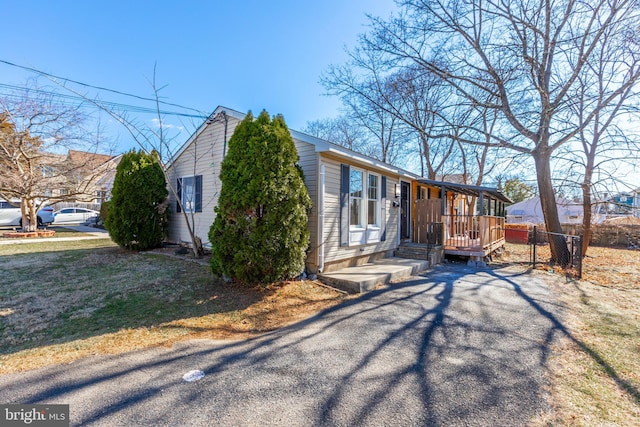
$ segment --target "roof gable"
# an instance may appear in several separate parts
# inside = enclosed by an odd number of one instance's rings
[[[411,172],[348,149],[333,143],[307,134],[293,129],[289,128],[292,138],[313,145],[316,152],[329,152],[350,161],[373,167],[393,173],[415,179],[420,177]],[[182,154],[204,131],[208,126],[216,121],[223,119],[225,115],[238,120],[243,120],[246,116],[246,114],[219,105],[188,139],[166,164],[169,168]]]

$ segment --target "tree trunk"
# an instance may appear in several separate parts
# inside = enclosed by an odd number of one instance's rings
[[[21,212],[22,216],[21,225],[21,231],[26,232],[32,232],[37,231],[37,214],[33,200],[23,198],[21,201]]]
[[[551,179],[550,160],[550,154],[537,152],[533,156],[535,161],[537,174],[537,179],[541,205],[545,221],[546,231],[548,232],[562,234],[563,231],[559,219],[557,205]],[[571,257],[564,237],[559,235],[551,234],[549,238],[552,260],[553,263],[565,267],[570,263]]]
[[[582,257],[586,256],[587,250],[591,240],[592,232],[591,221],[592,223],[591,200],[591,183],[593,167],[589,168],[589,164],[585,171],[585,176],[582,184],[583,206],[583,213],[582,232],[583,236],[582,241],[581,255]]]

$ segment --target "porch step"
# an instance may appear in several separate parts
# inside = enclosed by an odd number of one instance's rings
[[[390,282],[406,278],[416,274],[429,268],[429,262],[424,260],[397,258],[399,257],[389,257],[370,263],[358,266],[350,267],[328,273],[323,273],[319,275],[319,279],[326,283],[352,293],[363,293]]]
[[[396,257],[408,258],[420,260],[428,260],[431,266],[438,264],[441,262],[444,255],[444,246],[428,246],[423,244],[409,243],[402,243],[394,253]]]

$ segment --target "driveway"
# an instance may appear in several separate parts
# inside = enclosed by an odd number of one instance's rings
[[[344,426],[373,425],[378,426],[471,425],[475,426],[526,425],[533,417],[547,411],[546,380],[547,360],[559,325],[557,309],[545,284],[535,276],[509,269],[479,270],[458,264],[440,266],[427,273],[349,301],[295,325],[246,341],[193,341],[181,343],[172,348],[159,348],[116,356],[88,358],[74,363],[18,374],[0,376],[0,403],[70,403],[72,425],[161,425],[172,426],[223,425]],[[193,382],[183,381],[183,375],[195,369],[205,372],[204,378]]]

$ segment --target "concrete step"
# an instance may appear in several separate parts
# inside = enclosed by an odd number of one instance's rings
[[[415,251],[401,248],[393,252],[395,257],[415,259],[424,260],[429,260],[430,254],[424,251]]]
[[[323,273],[318,276],[321,281],[352,293],[363,293],[390,282],[403,279],[416,274],[429,268],[429,262],[425,260],[399,258],[397,257],[389,257],[371,263],[358,266],[350,267],[328,273]]]
[[[440,263],[441,263],[444,256],[444,246],[434,246],[430,247],[422,244],[408,243],[403,243],[394,253],[395,256],[405,258],[410,258],[420,260],[425,260],[429,262],[431,267]]]

